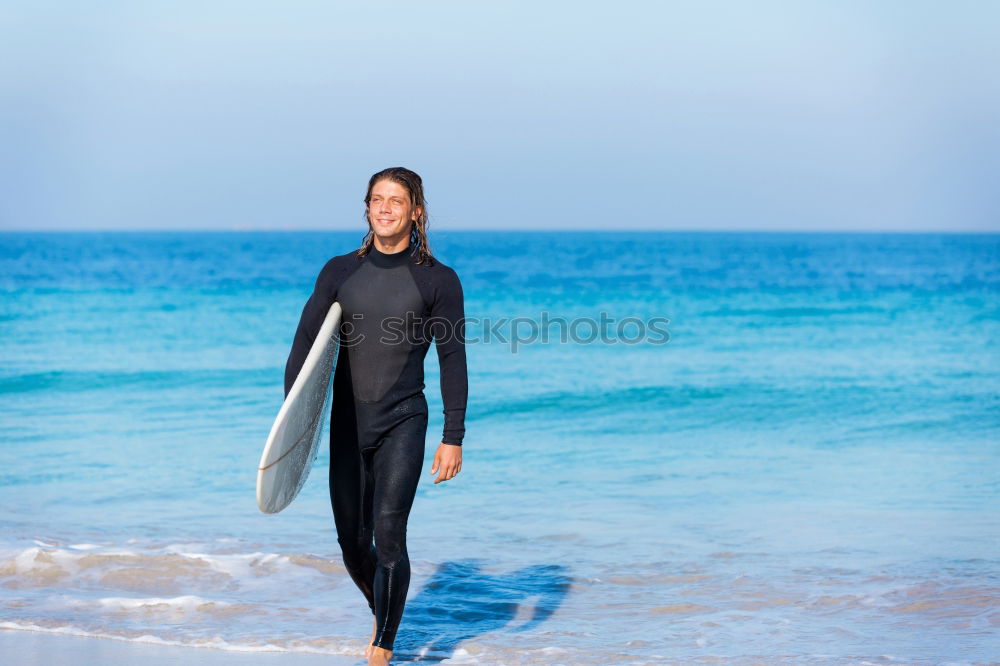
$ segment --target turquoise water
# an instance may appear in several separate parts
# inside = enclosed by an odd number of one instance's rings
[[[432,237],[432,248],[463,280],[469,328],[470,403],[462,475],[436,487],[425,473],[408,526],[414,580],[396,647],[398,656],[456,663],[968,663],[1000,660],[1000,235],[521,233],[453,232]],[[371,628],[369,611],[341,565],[326,487],[326,448],[298,500],[276,517],[258,513],[254,497],[256,465],[282,396],[282,370],[299,313],[324,260],[356,247],[360,233],[0,234],[0,626],[188,645],[359,654]],[[524,340],[543,315],[571,320],[665,317],[670,340],[510,342],[515,330]],[[431,409],[427,469],[442,426],[434,351],[427,359],[427,394]]]

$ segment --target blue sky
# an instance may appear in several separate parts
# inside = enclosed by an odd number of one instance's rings
[[[1000,3],[982,2],[446,2],[35,2],[0,5],[0,229],[357,229],[367,177],[384,166],[408,166],[424,176],[433,229],[594,229],[999,231],[1000,223]]]

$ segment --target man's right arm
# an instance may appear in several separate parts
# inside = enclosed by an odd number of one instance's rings
[[[313,292],[303,308],[286,364],[284,378],[284,393],[286,398],[303,365],[328,311],[336,296],[334,263],[336,259],[331,259],[322,269],[315,283]]]

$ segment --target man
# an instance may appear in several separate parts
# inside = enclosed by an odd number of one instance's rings
[[[423,362],[432,337],[436,340],[445,418],[443,439],[435,454],[431,472],[438,474],[434,484],[451,479],[461,470],[467,391],[463,293],[457,273],[431,256],[427,238],[427,217],[422,182],[416,173],[397,166],[372,175],[365,199],[368,231],[359,250],[332,258],[322,269],[302,313],[285,370],[285,392],[287,396],[332,302],[339,301],[343,310],[340,350],[334,376],[331,434],[330,494],[339,542],[347,570],[368,601],[374,615],[374,630],[366,653],[369,665],[388,665],[408,590],[410,569],[405,540],[406,527],[423,460],[428,413],[423,380]]]

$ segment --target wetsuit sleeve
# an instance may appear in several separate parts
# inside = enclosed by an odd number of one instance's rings
[[[286,364],[284,378],[284,392],[286,399],[294,382],[304,363],[326,315],[336,296],[336,291],[333,279],[333,259],[322,268],[315,284],[313,292],[303,308]]]
[[[464,424],[467,404],[468,389],[467,366],[465,343],[464,298],[458,275],[450,268],[444,268],[443,274],[437,285],[431,309],[431,319],[436,324],[432,327],[440,368],[440,381],[445,420],[442,443],[461,445],[465,434]]]

